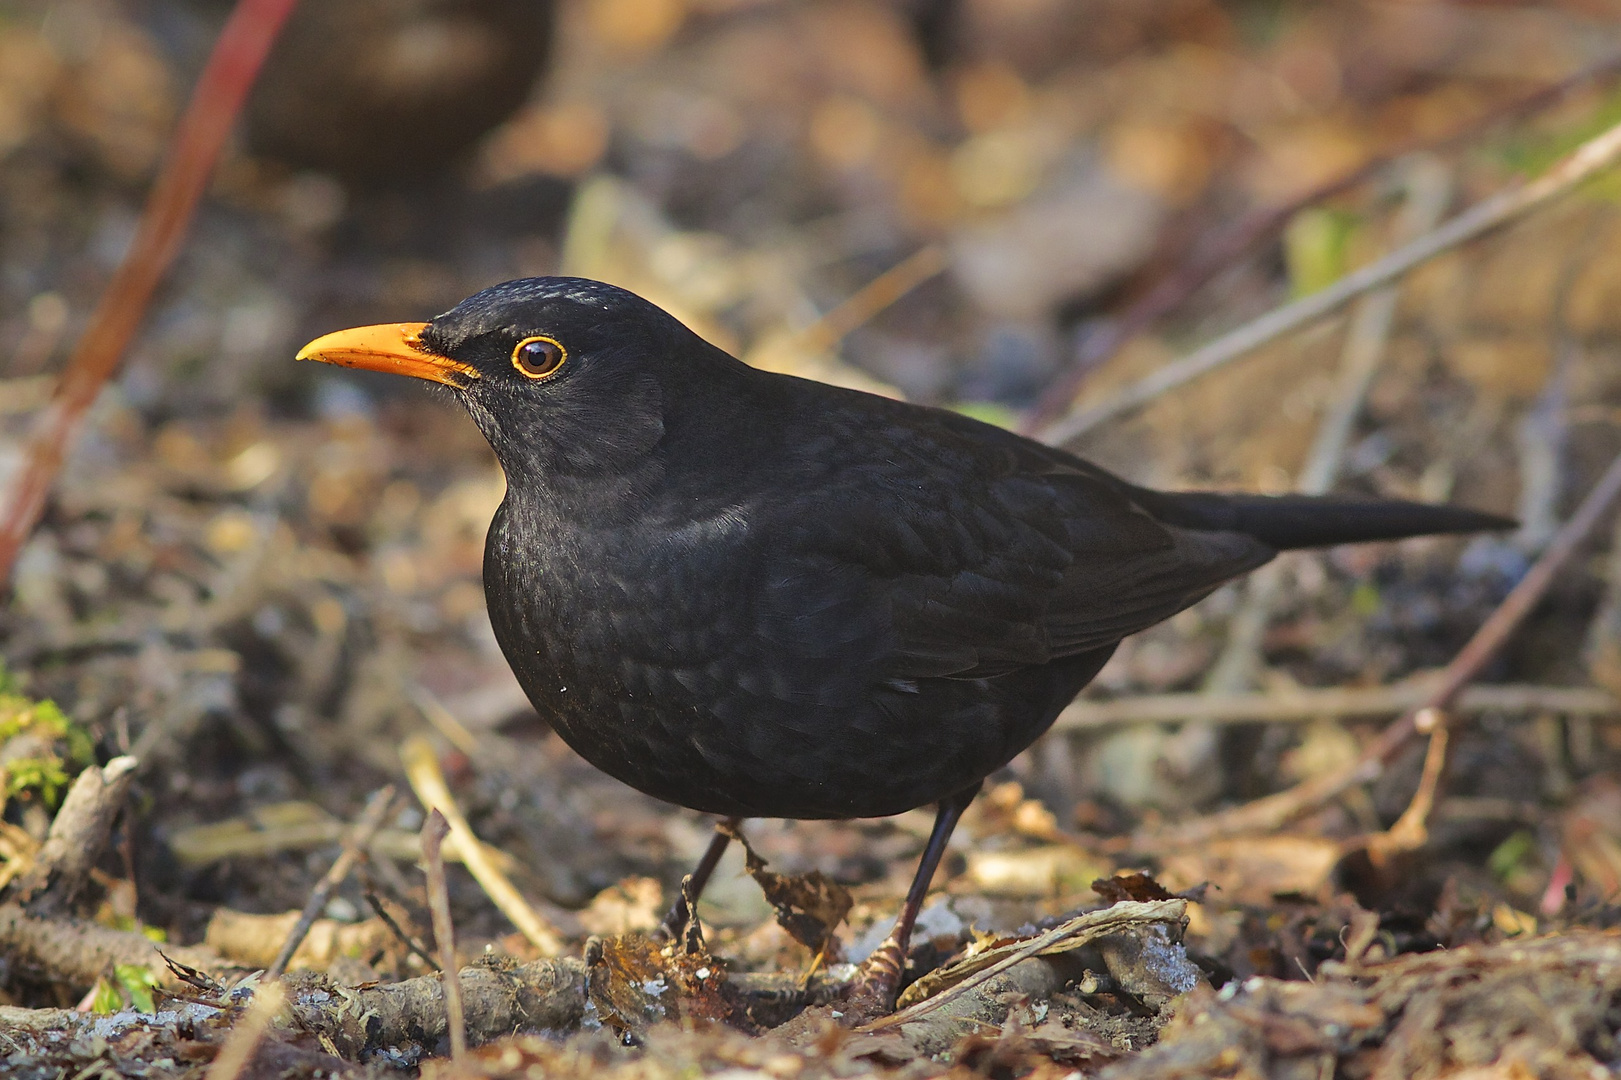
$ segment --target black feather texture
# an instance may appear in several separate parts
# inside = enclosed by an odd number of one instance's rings
[[[484,578],[492,623],[505,654],[537,709],[587,760],[642,791],[697,809],[738,816],[849,817],[895,814],[970,788],[1035,740],[1127,636],[1166,618],[1287,548],[1507,527],[1507,519],[1468,510],[1389,501],[1145,491],[1067,453],[951,413],[752,369],[701,340],[664,312],[622,289],[577,279],[545,278],[509,283],[476,295],[428,325],[420,340],[480,373],[457,391],[497,452],[510,486],[489,534]],[[557,375],[537,383],[513,369],[512,348],[529,335],[553,337],[569,354]]]

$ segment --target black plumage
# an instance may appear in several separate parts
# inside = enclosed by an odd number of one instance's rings
[[[1123,637],[1161,621],[1287,548],[1503,527],[1504,519],[1474,511],[1396,501],[1157,492],[1134,486],[1072,455],[956,414],[751,368],[707,343],[662,310],[619,288],[577,279],[537,278],[494,286],[428,323],[342,332],[311,344],[301,356],[418,374],[451,385],[495,450],[510,484],[486,544],[485,589],[497,640],[535,706],[573,748],[602,770],[658,798],[722,815],[833,818],[889,815],[937,800],[959,812],[983,778],[1033,742],[1100,668]]]

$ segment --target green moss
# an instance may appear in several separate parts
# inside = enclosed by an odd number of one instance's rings
[[[23,693],[17,678],[0,665],[0,763],[0,795],[6,800],[19,797],[38,798],[48,807],[55,808],[68,785],[81,769],[94,762],[94,743],[87,731],[69,719],[55,703],[49,700],[36,700]],[[6,753],[7,745],[20,738],[28,740],[26,750],[11,756]]]

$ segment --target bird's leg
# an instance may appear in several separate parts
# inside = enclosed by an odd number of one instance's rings
[[[863,1011],[878,1015],[892,1010],[904,971],[911,935],[936,871],[953,831],[964,811],[978,793],[982,785],[976,784],[938,803],[936,819],[900,916],[890,934],[863,964],[852,991],[851,1001]]]
[[[714,836],[693,872],[685,878],[677,898],[654,935],[661,940],[672,940],[679,937],[691,914],[687,896],[691,896],[693,905],[697,901],[734,835],[741,825],[742,818],[725,818],[716,824]]]

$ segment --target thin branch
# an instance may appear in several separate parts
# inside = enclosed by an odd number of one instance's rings
[[[1108,701],[1077,700],[1061,713],[1051,730],[1066,733],[1101,730],[1137,724],[1201,721],[1220,724],[1306,722],[1322,718],[1362,718],[1393,715],[1425,706],[1441,673],[1388,686],[1349,688],[1296,688],[1266,692],[1221,694],[1183,693],[1134,696]],[[1472,686],[1461,693],[1453,708],[1459,714],[1547,712],[1562,715],[1597,717],[1621,716],[1621,700],[1601,689],[1519,684]]]
[[[411,953],[421,959],[430,970],[437,972],[439,968],[438,961],[430,955],[425,946],[405,931],[394,917],[387,909],[374,889],[368,884],[364,896],[375,915],[379,918],[401,944]]]
[[[869,1032],[881,1030],[909,1022],[931,1012],[1028,958],[1072,950],[1097,939],[1151,923],[1177,924],[1184,918],[1187,903],[1183,898],[1159,901],[1122,901],[1105,908],[1084,913],[1031,938],[989,951],[956,967],[961,979],[938,993],[892,1015],[873,1021],[858,1030]]]
[[[1458,703],[1467,685],[1483,671],[1541,599],[1560,572],[1621,495],[1621,457],[1617,456],[1568,522],[1560,529],[1543,553],[1445,669],[1419,709],[1407,713],[1393,723],[1351,765],[1319,776],[1278,793],[1229,810],[1168,828],[1142,832],[1125,842],[1134,849],[1151,849],[1205,842],[1219,836],[1275,830],[1291,819],[1326,803],[1352,786],[1374,779],[1418,731],[1419,719],[1428,710],[1449,711]]]
[[[186,966],[216,974],[229,970],[233,967],[208,946],[157,945],[138,931],[122,931],[71,918],[43,918],[31,914],[20,903],[0,903],[0,952],[16,969],[48,975],[49,981],[86,988],[114,965],[142,965],[158,975],[160,985],[167,988],[178,986],[180,982],[164,962],[168,957]]]
[[[1431,232],[1368,265],[1351,272],[1323,290],[1276,309],[1229,332],[1134,383],[1097,405],[1076,409],[1040,432],[1041,439],[1055,445],[1067,443],[1105,422],[1137,410],[1167,392],[1187,384],[1287,334],[1336,311],[1360,295],[1389,284],[1425,262],[1495,230],[1564,195],[1621,159],[1621,127],[1619,123],[1578,147],[1540,177],[1486,199]]]
[[[944,270],[948,264],[945,249],[937,244],[929,244],[874,278],[797,335],[797,345],[807,353],[819,353],[833,348],[838,342],[908,293]]]
[[[427,889],[443,981],[447,1029],[452,1059],[458,1066],[464,1062],[467,1050],[467,1039],[462,996],[454,940],[454,928],[449,905],[448,886],[441,846],[451,827],[439,810],[435,809],[430,812],[422,830],[422,842],[427,878]]]
[[[89,766],[79,774],[52,822],[45,842],[30,868],[15,880],[8,897],[26,904],[33,914],[44,916],[67,912],[105,847],[114,821],[123,805],[138,762],[129,755],[115,758],[104,767]]]
[[[265,975],[267,981],[280,978],[325,905],[332,891],[347,878],[355,863],[361,858],[382,825],[396,793],[394,786],[389,785],[374,793],[369,799],[354,827],[347,833],[341,853],[312,891],[299,917]]]
[[[296,0],[240,0],[225,24],[177,128],[170,153],[152,189],[131,246],[100,299],[58,385],[53,402],[41,416],[28,446],[24,464],[0,512],[0,582],[8,579],[17,555],[42,513],[49,491],[103,384],[113,375],[143,318],[155,290],[180,249],[188,227],[240,108]]]
[[[1380,156],[1281,205],[1252,211],[1216,238],[1214,242],[1161,279],[1107,328],[1085,340],[1068,366],[1043,395],[1020,429],[1032,436],[1069,411],[1085,376],[1115,355],[1129,341],[1180,306],[1224,270],[1253,253],[1277,235],[1298,212],[1364,184],[1399,159],[1415,153],[1439,151],[1470,140],[1494,125],[1528,116],[1556,104],[1588,84],[1612,78],[1621,70],[1621,54],[1607,58],[1561,81],[1492,110],[1438,139],[1418,139]]]
[[[1415,732],[1430,735],[1419,783],[1407,807],[1390,828],[1367,838],[1365,847],[1375,867],[1385,868],[1396,855],[1419,850],[1428,840],[1428,823],[1435,806],[1437,793],[1447,766],[1450,740],[1450,725],[1447,713],[1439,709],[1423,709],[1415,715]]]

